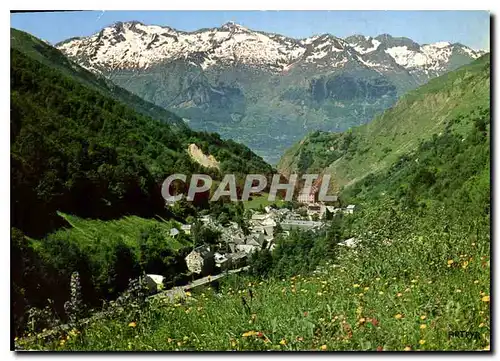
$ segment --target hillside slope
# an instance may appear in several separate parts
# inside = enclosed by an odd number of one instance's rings
[[[416,149],[421,141],[429,139],[432,135],[443,132],[448,124],[453,121],[452,127],[464,133],[472,126],[472,122],[456,122],[472,111],[490,108],[490,58],[488,54],[470,64],[434,79],[404,96],[391,108],[366,125],[353,128],[343,133],[334,133],[314,132],[288,150],[278,163],[278,170],[285,175],[294,172],[322,172],[331,173],[337,187],[349,185],[371,173],[386,169],[396,161],[398,157]]]
[[[195,144],[207,154],[213,155],[220,163],[220,170],[211,170],[210,174],[219,179],[225,173],[273,173],[272,168],[247,148],[232,141],[224,141],[216,134],[196,132],[165,119],[154,119],[135,110],[138,103],[123,102],[123,94],[134,97],[115,86],[111,94],[105,84],[88,72],[69,63],[58,50],[46,46],[45,52],[27,51],[38,41],[32,37],[14,32],[17,40],[11,51],[11,170],[13,225],[28,233],[42,234],[57,227],[59,218],[54,211],[58,210],[86,217],[111,218],[127,214],[150,216],[165,213],[164,202],[160,192],[161,183],[169,175],[175,173],[203,173],[207,171],[188,156],[188,145]],[[143,108],[156,108],[141,100],[138,104]],[[162,114],[175,120],[171,113],[161,110]]]

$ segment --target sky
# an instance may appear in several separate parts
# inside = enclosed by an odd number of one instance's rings
[[[231,20],[250,29],[276,33],[296,38],[303,38],[318,34],[328,33],[342,38],[356,34],[375,36],[385,33],[395,36],[405,36],[421,44],[443,41],[458,42],[475,49],[490,50],[490,13],[485,11],[337,11],[330,11],[97,11],[30,13],[21,13],[11,14],[11,27],[26,31],[53,44],[72,37],[92,35],[103,28],[116,22],[136,20],[148,25],[169,26],[182,31],[192,31],[202,28],[218,27]]]

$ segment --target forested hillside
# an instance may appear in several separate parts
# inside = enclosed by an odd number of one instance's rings
[[[158,121],[136,112],[132,108],[85,85],[55,68],[46,65],[12,48],[11,55],[11,139],[13,225],[29,234],[39,235],[57,227],[56,209],[86,217],[111,218],[126,214],[149,216],[164,214],[164,201],[160,193],[161,182],[169,175],[175,173],[203,173],[201,166],[189,158],[187,151],[188,145],[195,142],[204,152],[214,155],[221,164],[221,171],[211,170],[215,177],[225,173],[271,173],[273,169],[246,147],[231,141],[222,141],[217,134],[195,132],[188,129],[179,130],[166,123]]]
[[[487,54],[468,65],[431,80],[426,84],[408,93],[399,99],[398,103],[368,124],[339,133],[314,132],[288,150],[278,164],[278,169],[285,174],[296,172],[311,173],[321,171],[333,174],[338,188],[361,179],[371,173],[382,171],[391,166],[400,156],[415,150],[421,141],[429,140],[436,134],[443,133],[447,126],[455,127],[459,133],[467,132],[474,123],[466,120],[460,122],[459,118],[466,116],[473,111],[489,108],[490,76],[490,56]],[[455,125],[447,125],[450,119],[458,119]]]

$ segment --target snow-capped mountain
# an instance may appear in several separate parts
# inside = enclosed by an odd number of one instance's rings
[[[394,104],[399,96],[437,76],[470,62],[483,54],[462,45],[443,42],[420,45],[410,39],[383,34],[374,38],[356,35],[343,39],[329,34],[315,35],[302,40],[249,29],[234,23],[227,23],[220,27],[186,32],[163,26],[147,25],[137,22],[125,22],[106,27],[92,36],[69,39],[56,45],[69,58],[92,71],[100,73],[117,84],[153,103],[171,110],[187,120],[192,128],[218,132],[224,137],[232,138],[247,145],[270,161],[277,160],[283,150],[312,130],[339,131],[368,122],[376,115]]]
[[[388,70],[396,66],[400,66],[410,71],[445,71],[452,56],[459,54],[475,59],[484,52],[473,50],[463,45],[444,42],[424,45],[420,45],[407,38],[395,38],[385,34],[374,38],[357,35],[342,39],[326,34],[298,40],[281,35],[251,30],[233,23],[227,23],[219,28],[203,29],[192,32],[185,32],[166,27],[144,24],[137,22],[120,22],[103,29],[90,37],[70,39],[55,45],[68,56],[82,62],[88,68],[101,71],[132,68],[144,69],[170,60],[187,59],[204,69],[225,64],[239,63],[262,67],[272,71],[288,70],[298,63],[336,68],[345,66],[350,60],[378,70]]]

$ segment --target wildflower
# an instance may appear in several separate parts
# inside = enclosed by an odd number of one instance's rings
[[[429,279],[428,284],[432,284],[433,282],[434,281],[430,280]]]
[[[479,280],[475,280],[474,283],[474,284],[478,284],[479,282]]]
[[[362,317],[362,319],[361,317],[358,321],[358,324],[361,325],[365,324],[366,320],[366,319]]]
[[[60,341],[60,346],[64,346],[65,342],[66,344],[66,339],[65,341],[64,339]]]
[[[394,317],[399,320],[400,319],[404,317],[400,314],[396,314]]]
[[[254,331],[249,331],[244,333],[243,332],[242,337],[247,337],[256,335],[256,332]]]
[[[286,340],[284,339],[282,339],[279,343],[284,346],[285,344],[286,346]]]
[[[296,340],[300,342],[304,340],[303,337],[297,337]]]
[[[417,281],[418,280],[415,279],[411,280],[411,283],[417,283]]]
[[[453,259],[451,259],[447,261],[447,265],[449,266],[454,263]]]
[[[456,293],[460,293],[463,291],[460,289],[456,289],[455,293],[456,291]]]
[[[131,322],[127,325],[130,327],[135,328],[137,326],[136,323],[137,322]]]
[[[186,290],[185,294],[187,297],[191,297],[191,292],[187,291]]]
[[[426,319],[426,315],[421,315],[420,318],[421,320],[425,320]]]
[[[382,295],[385,293],[383,291],[379,291],[379,294]]]
[[[483,302],[490,302],[490,296],[486,295],[487,296],[483,296],[482,299]]]
[[[400,297],[404,294],[401,293],[397,293],[397,297]]]
[[[411,347],[407,346],[404,348],[404,351],[411,351]]]
[[[361,293],[357,296],[361,297],[364,296],[364,293]]]
[[[355,284],[354,283],[353,288],[358,288],[361,286],[359,284]]]
[[[168,339],[167,337],[167,342],[170,343],[174,340],[173,339],[169,337]]]
[[[478,327],[481,328],[485,326],[484,323],[480,323]]]
[[[317,296],[322,296],[323,293],[321,292],[317,292]]]
[[[177,344],[179,347],[183,344],[182,343],[181,341],[178,341]]]
[[[467,268],[467,267],[469,263],[468,261],[464,261],[462,265],[462,266],[463,269]]]
[[[327,346],[326,345],[322,345],[321,348],[321,350],[325,351],[326,349],[327,351]]]
[[[233,339],[231,342],[231,346],[234,347],[236,347],[236,343]]]
[[[188,336],[184,336],[183,339],[184,341],[188,341],[189,339],[189,337]]]
[[[380,278],[378,277],[374,280],[379,281],[380,281]]]
[[[420,327],[420,329],[425,329],[427,326],[425,324],[421,324]]]
[[[424,339],[420,339],[422,340],[419,340],[419,344],[422,345],[424,345],[426,341]]]

